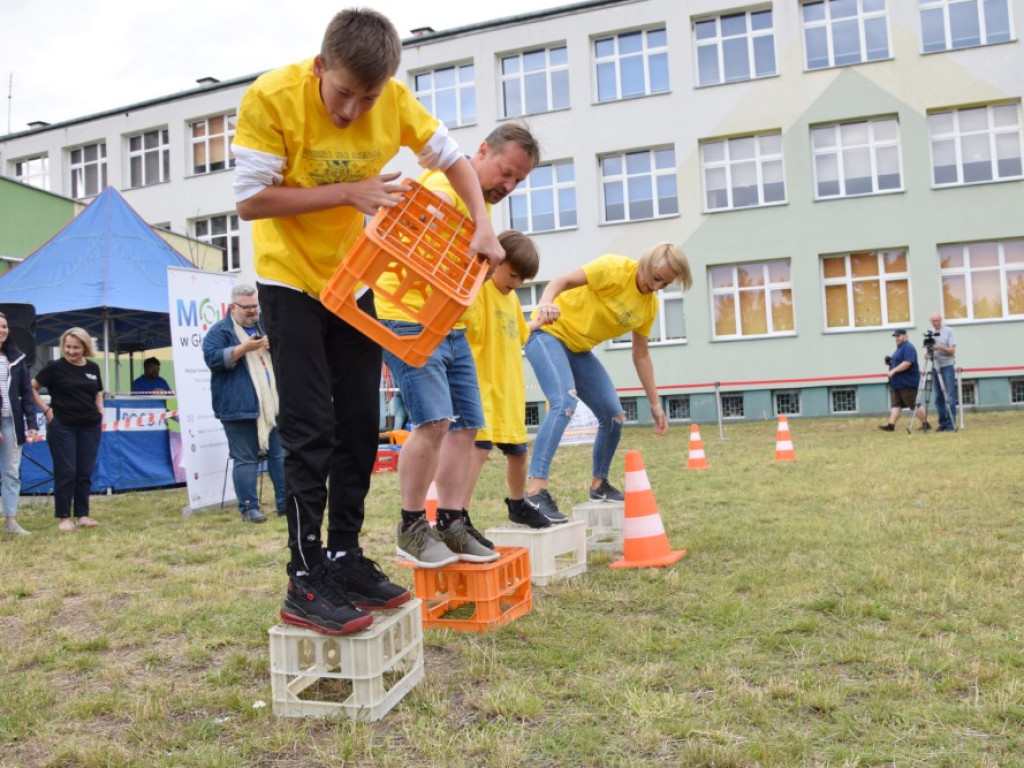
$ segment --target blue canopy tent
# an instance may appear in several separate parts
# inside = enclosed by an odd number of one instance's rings
[[[114,188],[108,186],[76,217],[43,246],[0,277],[0,302],[32,304],[36,311],[36,343],[57,344],[61,332],[76,325],[101,339],[105,356],[104,385],[110,390],[110,355],[171,346],[167,267],[196,268],[153,231]],[[174,483],[166,432],[149,434],[141,430],[105,436],[93,482],[93,490],[150,487]],[[49,457],[43,445],[26,446],[26,455],[38,466],[48,468]],[[129,402],[107,401],[118,417],[133,405]],[[29,487],[33,481],[24,475],[35,471],[27,465],[23,467],[23,482]],[[135,408],[154,404],[135,401]]]

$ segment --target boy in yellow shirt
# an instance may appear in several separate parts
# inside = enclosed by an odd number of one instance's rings
[[[381,348],[325,308],[319,301],[320,292],[363,229],[364,216],[395,205],[404,187],[395,182],[399,174],[382,175],[383,166],[404,146],[416,153],[421,166],[442,172],[462,198],[477,227],[469,249],[496,264],[502,256],[475,173],[444,128],[394,76],[401,61],[402,43],[389,19],[370,9],[348,9],[337,14],[328,26],[318,56],[261,75],[242,97],[234,140],[236,208],[242,220],[252,220],[260,308],[270,344],[280,398],[279,431],[284,449],[290,559],[288,592],[281,613],[283,621],[333,635],[364,629],[373,619],[362,608],[393,608],[409,599],[409,591],[389,581],[375,562],[363,556],[358,540],[378,441]],[[368,291],[357,299],[361,308],[373,313],[373,296]],[[320,541],[325,504],[328,516],[326,554]]]

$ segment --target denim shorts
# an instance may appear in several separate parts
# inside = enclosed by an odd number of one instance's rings
[[[528,451],[528,447],[527,443],[497,443],[487,440],[476,440],[475,447],[479,449],[489,451],[496,447],[506,456],[516,456],[525,455]]]
[[[450,430],[479,429],[485,424],[476,369],[464,329],[450,331],[421,368],[410,366],[388,350],[384,349],[384,359],[402,394],[409,416],[409,421],[414,428],[425,423],[447,420],[451,422]],[[403,321],[383,320],[384,324],[398,336],[418,334],[423,328],[420,324]]]

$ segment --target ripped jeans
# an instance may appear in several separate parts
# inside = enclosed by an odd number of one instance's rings
[[[525,351],[549,405],[549,410],[540,427],[534,444],[528,477],[547,479],[553,457],[579,400],[586,404],[598,419],[598,431],[593,447],[593,477],[607,479],[611,462],[621,438],[623,410],[611,379],[593,352],[573,353],[557,338],[542,330],[537,330],[530,335]]]

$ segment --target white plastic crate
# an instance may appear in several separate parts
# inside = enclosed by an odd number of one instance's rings
[[[275,715],[289,717],[323,717],[341,714],[352,719],[370,722],[380,720],[422,679],[424,672],[421,600],[412,599],[397,609],[373,612],[374,622],[365,631],[339,636],[327,635],[281,623],[269,630],[273,708]]]
[[[525,548],[529,550],[532,585],[544,586],[586,572],[586,525],[580,521],[570,521],[562,524],[555,524],[543,529],[533,529],[522,525],[510,524],[488,529],[485,534],[496,546]]]
[[[572,513],[573,520],[581,520],[586,524],[587,532],[586,540],[588,550],[597,550],[618,553],[623,552],[624,519],[624,504],[620,502],[589,502],[574,506]]]

